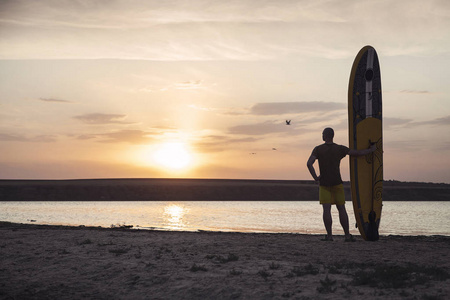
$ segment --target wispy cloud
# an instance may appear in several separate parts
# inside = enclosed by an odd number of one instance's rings
[[[360,47],[361,41],[352,37],[363,36],[368,31],[372,32],[372,40],[384,49],[384,55],[429,54],[447,52],[449,19],[445,12],[450,7],[446,1],[433,0],[425,1],[389,1],[380,3],[369,1],[259,1],[246,0],[238,1],[198,1],[172,0],[169,5],[164,1],[89,1],[81,3],[77,1],[37,1],[18,0],[0,2],[0,20],[2,31],[0,42],[0,58],[8,59],[51,58],[112,58],[162,60],[263,60],[283,57],[288,58],[311,56],[333,58],[348,58],[354,56],[354,49]],[[377,18],[368,20],[360,11],[378,11]]]
[[[156,135],[157,133],[143,131],[141,130],[122,130],[108,133],[90,134],[85,134],[77,136],[76,139],[81,140],[94,140],[101,143],[121,143],[140,144],[144,144],[149,143],[153,140],[152,136]]]
[[[188,80],[190,81],[185,81],[172,83],[168,84],[167,83],[163,84],[162,83],[158,84],[154,84],[150,85],[146,84],[142,87],[134,88],[127,90],[134,93],[139,93],[141,92],[148,93],[163,92],[177,90],[198,90],[207,88],[203,80]],[[135,77],[139,78],[138,76]]]
[[[317,101],[315,102],[284,102],[262,103],[255,104],[250,110],[250,114],[259,115],[273,115],[294,114],[298,114],[316,112],[329,112],[338,110],[342,110],[346,108],[346,104],[342,103],[334,102],[321,102]]]
[[[450,125],[450,115],[448,116],[446,116],[430,120],[427,121],[417,122],[412,123],[412,125],[434,125],[438,126],[438,125],[442,126],[446,126]]]
[[[301,125],[296,127],[291,125],[287,126],[284,120],[280,121],[267,121],[259,123],[234,126],[229,128],[228,131],[230,134],[249,135],[263,135],[276,133],[293,134],[298,134],[302,132],[299,128],[303,126]]]
[[[445,152],[443,153],[447,152],[450,152],[450,141],[441,141],[434,150],[436,151]]]
[[[39,98],[38,100],[45,102],[49,102],[62,103],[74,103],[71,101],[61,99],[51,98]]]
[[[408,127],[408,128],[427,125],[444,126],[449,126],[450,124],[450,115],[433,119],[425,121],[415,122],[411,119],[395,118],[384,118],[384,125],[386,129],[395,128],[403,128]]]
[[[16,134],[0,133],[0,141],[9,142],[27,142],[44,143],[48,143],[55,142],[57,141],[56,136],[52,135],[41,135],[30,137],[22,135]]]
[[[432,92],[425,90],[413,90],[407,89],[409,90],[401,90],[400,93],[407,94],[432,94]]]
[[[405,141],[397,140],[395,141],[389,141],[389,143],[385,143],[384,147],[386,152],[392,151],[392,150],[404,152],[414,152],[419,151],[423,149],[423,144],[426,143],[425,140],[409,140]]]
[[[12,142],[17,141],[24,142],[29,140],[23,136],[19,135],[13,134],[0,133],[0,140],[3,141],[12,141]]]
[[[102,134],[101,137],[104,137],[105,139],[100,141],[100,142],[109,143],[122,143],[124,142],[134,144],[145,144],[151,142],[152,138],[151,137],[151,133],[139,130],[121,130],[123,131],[119,131],[111,133]]]
[[[348,105],[338,102],[305,101],[301,102],[276,102],[258,103],[249,108],[232,108],[222,113],[225,115],[237,116],[246,115],[258,115],[262,116],[281,115],[296,115],[303,114],[320,113],[320,116],[315,115],[313,116],[309,115],[308,120],[312,117],[317,118],[329,117],[329,114],[335,112],[346,109]]]
[[[229,136],[217,135],[208,135],[202,137],[199,141],[192,143],[197,152],[210,153],[219,152],[236,148],[244,144],[253,143],[261,139],[254,137],[234,138]]]
[[[96,138],[97,135],[93,134],[82,134],[84,135],[80,135],[76,136],[76,139],[81,140],[90,140]]]
[[[87,124],[93,125],[110,124],[134,124],[130,122],[125,122],[124,120],[127,116],[128,115],[118,114],[111,114],[95,113],[91,113],[93,114],[88,114],[76,116],[74,118],[83,122]]]
[[[383,125],[385,129],[397,128],[401,128],[405,126],[410,125],[413,120],[412,119],[396,118],[384,118],[383,121]]]
[[[202,81],[200,80],[196,80],[194,81],[190,81],[180,82],[175,84],[175,89],[198,89],[202,87]]]

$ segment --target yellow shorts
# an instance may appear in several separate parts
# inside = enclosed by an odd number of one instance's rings
[[[320,204],[334,204],[341,205],[345,204],[345,196],[343,184],[338,184],[340,185],[330,186],[320,186],[319,189],[319,196]]]

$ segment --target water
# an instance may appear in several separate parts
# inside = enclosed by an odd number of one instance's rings
[[[315,201],[266,201],[262,202],[248,201],[190,201],[176,202],[172,201],[128,202],[0,202],[0,220],[19,223],[66,225],[79,225],[109,227],[113,225],[132,225],[136,228],[145,229],[191,231],[202,230],[244,232],[273,232],[319,234],[325,234],[322,219],[322,207]],[[382,235],[450,235],[450,202],[384,202],[380,231]],[[333,234],[343,234],[338,217],[337,210],[333,208]],[[350,219],[351,234],[359,234],[354,225],[354,217],[351,203],[346,206]]]

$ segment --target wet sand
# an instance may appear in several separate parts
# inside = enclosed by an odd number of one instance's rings
[[[318,235],[205,232],[173,232],[36,225],[25,225],[0,222],[0,299],[238,299],[427,299],[445,299],[450,293],[450,237],[438,236],[382,236],[378,242],[366,242],[359,238],[353,243],[345,243],[343,236],[335,236],[334,242],[323,242]]]

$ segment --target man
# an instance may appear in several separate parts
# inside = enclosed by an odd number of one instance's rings
[[[307,166],[311,174],[315,181],[319,181],[319,200],[323,207],[323,219],[327,234],[324,241],[333,241],[332,232],[332,225],[331,206],[335,203],[339,213],[340,222],[345,234],[345,242],[351,242],[355,241],[349,231],[349,221],[345,206],[345,197],[343,184],[340,172],[340,162],[346,155],[355,156],[361,156],[369,154],[376,150],[376,145],[372,145],[369,149],[359,150],[354,150],[342,145],[338,145],[333,142],[334,132],[333,128],[325,128],[322,134],[322,138],[325,143],[315,147],[307,162]],[[319,161],[320,176],[317,175],[313,165],[316,159]]]

